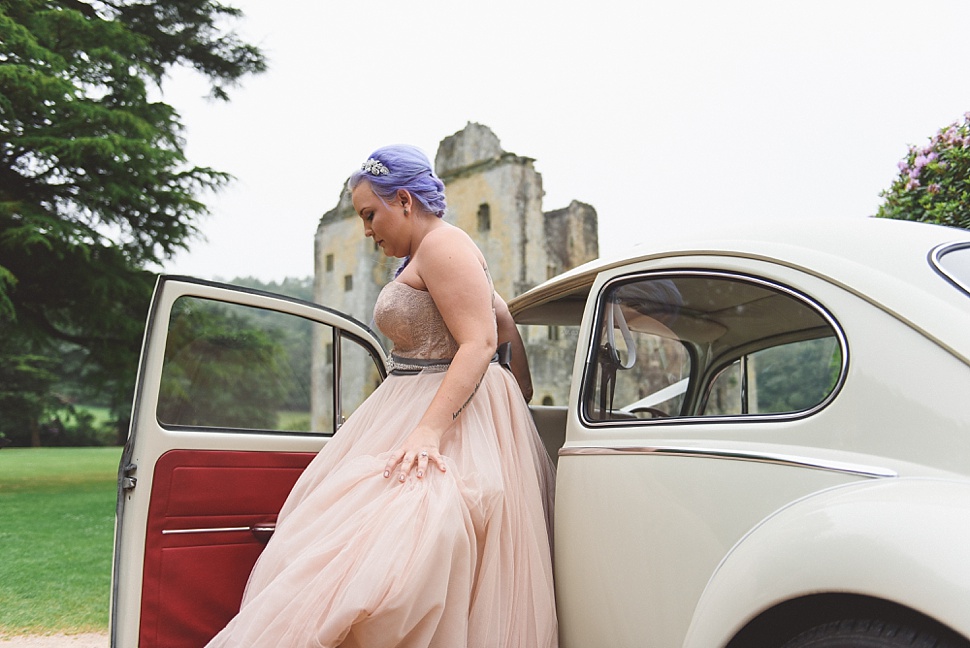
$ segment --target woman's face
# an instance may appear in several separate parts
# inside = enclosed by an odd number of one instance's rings
[[[401,258],[410,255],[410,219],[404,216],[404,206],[396,200],[388,202],[383,201],[373,191],[369,182],[363,181],[352,191],[352,200],[355,210],[363,223],[365,237],[370,237],[380,246],[386,256]]]

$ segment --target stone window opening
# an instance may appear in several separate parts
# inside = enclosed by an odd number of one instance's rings
[[[488,203],[483,203],[478,207],[477,218],[478,232],[485,232],[490,231],[491,227],[490,207]]]
[[[347,292],[352,291],[353,287],[353,275],[348,274],[344,276],[344,291]]]
[[[328,272],[332,272],[334,269],[334,254],[327,254],[325,258],[325,270]]]

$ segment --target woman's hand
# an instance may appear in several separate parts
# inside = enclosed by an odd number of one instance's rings
[[[392,473],[397,471],[397,480],[403,483],[416,464],[417,467],[416,476],[421,480],[426,473],[429,463],[433,462],[442,472],[446,472],[446,466],[439,452],[439,436],[432,430],[422,427],[418,427],[409,434],[400,448],[393,453],[387,463],[383,474],[385,478],[390,478]]]

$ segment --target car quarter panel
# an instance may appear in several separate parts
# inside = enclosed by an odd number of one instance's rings
[[[835,488],[792,503],[760,524],[730,551],[709,582],[692,617],[684,648],[708,648],[725,646],[752,618],[780,603],[821,592],[849,593],[891,601],[923,613],[970,638],[970,561],[966,555],[970,539],[970,486],[965,482],[915,478],[860,483]]]
[[[560,456],[555,524],[557,594],[563,648],[598,645],[629,646],[679,646],[684,639],[694,607],[711,575],[730,548],[768,513],[808,493],[861,479],[839,473],[725,459],[641,454]]]
[[[811,297],[833,315],[847,339],[847,374],[836,396],[817,413],[781,421],[770,416],[716,422],[691,419],[591,423],[580,418],[580,388],[571,393],[566,441],[560,453],[556,510],[556,571],[563,646],[609,645],[682,645],[694,617],[693,612],[715,570],[735,544],[790,503],[839,487],[871,483],[876,475],[964,477],[970,473],[970,422],[959,407],[970,390],[970,372],[965,362],[904,316],[822,276],[768,260],[718,255],[691,255],[632,263],[600,274],[591,288],[580,334],[572,384],[578,387],[586,377],[598,295],[608,280],[630,274],[703,268],[758,277]],[[780,455],[798,459],[790,465],[772,463]],[[829,469],[841,461],[863,470]]]

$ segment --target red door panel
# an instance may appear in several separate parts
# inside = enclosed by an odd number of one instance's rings
[[[262,452],[173,450],[164,454],[156,464],[150,502],[144,567],[139,644],[141,648],[200,648],[225,625],[238,609],[248,576],[268,537],[269,533],[253,533],[252,527],[275,523],[277,513],[296,480],[315,453],[266,453]]]

